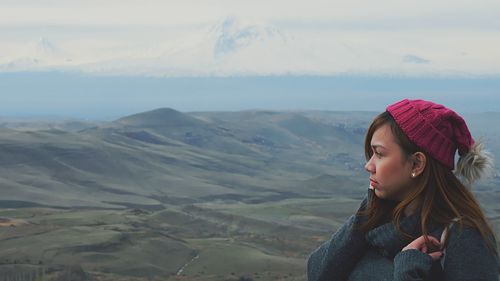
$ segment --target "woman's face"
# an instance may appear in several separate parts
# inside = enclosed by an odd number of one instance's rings
[[[382,199],[401,201],[410,191],[414,184],[411,177],[412,167],[411,161],[408,161],[402,151],[401,147],[396,143],[395,138],[388,124],[384,124],[375,131],[371,140],[371,145],[373,154],[364,167],[370,174],[370,188],[373,188],[376,196]]]

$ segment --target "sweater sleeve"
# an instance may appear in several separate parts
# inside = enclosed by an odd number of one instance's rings
[[[360,259],[367,249],[367,243],[362,232],[353,226],[358,226],[363,218],[355,214],[350,217],[333,235],[329,240],[324,243],[309,256],[307,264],[307,275],[308,281],[325,281],[346,280],[359,259]],[[369,196],[367,196],[363,201],[358,211],[365,209]]]
[[[498,258],[496,254],[486,246],[480,234],[477,230],[469,228],[458,229],[455,225],[452,232],[451,230],[449,240],[446,250],[443,270],[445,281],[498,281],[499,268]],[[414,249],[403,251],[397,254],[394,260],[394,281],[412,281],[425,280],[430,272],[433,262],[431,257],[427,254]]]
[[[455,225],[450,232],[449,241],[445,252],[444,271],[444,276],[446,281],[498,281],[499,269],[498,257],[495,251],[488,248],[478,230],[467,227],[460,228],[458,225]],[[494,246],[497,246],[493,237]]]
[[[425,280],[431,270],[432,264],[433,262],[431,257],[427,254],[415,249],[411,249],[402,251],[397,254],[394,259],[394,281],[418,281]]]

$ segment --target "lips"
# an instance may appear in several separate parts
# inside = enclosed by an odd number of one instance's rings
[[[378,182],[372,179],[370,179],[370,186],[375,187],[377,187],[378,183]]]

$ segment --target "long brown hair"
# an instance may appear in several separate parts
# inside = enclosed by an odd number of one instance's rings
[[[383,125],[388,124],[406,159],[416,152],[423,152],[427,158],[427,163],[423,173],[419,176],[417,186],[407,198],[399,202],[381,199],[373,195],[366,210],[358,214],[367,216],[367,220],[360,226],[362,231],[366,232],[386,222],[393,220],[397,230],[409,239],[417,238],[401,230],[399,223],[406,207],[414,200],[419,198],[421,203],[420,214],[420,226],[422,235],[428,235],[428,221],[443,226],[449,225],[454,219],[458,218],[458,224],[462,227],[467,226],[478,230],[489,248],[496,254],[496,243],[495,235],[485,216],[473,194],[467,188],[455,175],[451,170],[437,161],[410,141],[388,112],[383,112],[376,117],[368,129],[365,140],[365,156],[368,161],[372,156],[371,140],[375,131]]]

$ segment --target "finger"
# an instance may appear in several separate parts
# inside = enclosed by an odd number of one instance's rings
[[[439,260],[443,255],[443,252],[441,251],[437,251],[435,252],[430,253],[427,255],[431,256],[432,260],[437,261],[435,260]]]
[[[437,249],[442,249],[443,247],[442,243],[435,238],[433,237],[429,237],[430,242],[435,245],[436,248],[437,246]]]
[[[414,240],[404,248],[411,249],[416,249],[421,250],[425,247],[426,248],[425,253],[428,249],[426,241],[426,237],[423,235]],[[435,237],[431,236],[427,236],[427,239],[432,243],[430,244],[440,245],[440,243]]]
[[[441,244],[440,241],[436,238],[432,236],[427,236],[427,237],[429,240],[430,241],[436,245],[440,245]]]
[[[423,235],[421,236],[414,241],[420,244],[427,244],[427,242],[428,241],[430,242],[429,246],[432,246],[432,244],[437,246],[441,246],[441,242],[436,238],[428,235],[427,237],[425,235]],[[427,238],[427,241],[425,239]]]
[[[435,242],[439,242],[439,240],[433,236],[427,235],[422,235],[415,240],[424,241],[427,240],[425,239]]]
[[[425,240],[425,235],[424,237],[423,235],[419,237],[412,241],[412,244],[419,245],[424,244]]]

